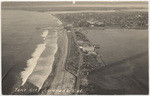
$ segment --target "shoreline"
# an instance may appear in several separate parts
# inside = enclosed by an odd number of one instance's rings
[[[26,94],[31,95],[36,94],[36,95],[40,93],[38,92],[42,89],[40,88],[33,83],[28,80],[30,78],[27,78],[27,80],[23,86],[19,86],[19,87],[14,89],[16,90],[16,91],[12,93],[17,95],[18,94]],[[57,49],[56,51],[53,56],[54,56],[54,61],[55,60],[55,58],[58,58],[56,56],[58,55],[56,54],[60,52],[57,52]],[[47,34],[44,35],[46,36],[43,35],[44,33],[40,36],[44,39],[42,40],[45,40],[44,37],[45,39]],[[52,66],[52,70],[53,70],[53,64],[54,62],[53,60]],[[29,75],[31,76],[31,74],[35,73],[33,72]],[[33,71],[36,69],[34,67]],[[25,90],[23,91],[18,91],[20,90]],[[44,83],[43,84],[45,83],[45,80],[43,81]],[[40,59],[39,57],[38,59]],[[57,33],[57,35],[58,35],[58,34]],[[58,38],[57,37],[57,39],[58,39]],[[57,48],[58,50],[58,47]],[[43,55],[43,52],[42,53]],[[37,65],[36,66],[37,68]],[[27,66],[27,68],[28,68],[28,67]],[[50,66],[50,68],[51,68],[51,67]],[[50,72],[50,74],[51,74],[51,73]],[[49,75],[48,76],[49,78]],[[46,80],[47,80],[47,79],[46,78]],[[20,82],[21,82],[21,81],[20,80]],[[52,71],[52,72],[53,72],[53,71]],[[43,85],[42,85],[42,86],[43,86]]]
[[[38,44],[43,43],[43,38],[42,40],[41,35],[43,30],[41,29],[50,26],[51,22],[54,22],[54,25],[51,26],[57,25],[56,24],[52,18],[48,15],[44,13],[36,12],[25,11],[17,10],[12,11],[8,10],[2,10],[3,12],[3,21],[2,23],[6,24],[10,22],[9,18],[13,18],[15,19],[11,19],[15,23],[10,23],[10,25],[8,26],[2,26],[4,27],[2,31],[4,32],[3,37],[4,37],[2,41],[3,41],[3,48],[2,64],[3,68],[2,69],[3,73],[2,86],[2,94],[9,95],[9,94],[13,94],[15,90],[15,88],[17,88],[21,85],[22,79],[19,77],[21,77],[20,72],[24,71],[24,67],[25,69],[27,67],[26,63],[28,59],[32,58],[31,54],[34,52]],[[25,16],[27,18],[22,18],[23,15],[23,17]],[[18,30],[13,30],[13,29],[17,29]],[[8,20],[6,23],[6,19]],[[17,38],[14,37],[18,36],[17,37]],[[13,15],[8,15],[11,14]],[[30,18],[33,17],[35,18]],[[21,22],[24,21],[26,22]],[[7,31],[6,29],[7,27]],[[12,34],[13,32],[13,36]]]
[[[66,70],[66,61],[68,53],[68,40],[67,31],[64,29],[60,27],[57,28],[61,28],[56,31],[58,31],[57,35],[58,37],[57,41],[58,47],[57,51],[55,55],[55,59],[53,63],[53,69],[51,73],[44,83],[44,84],[39,93],[41,95],[46,95],[44,94],[51,95],[67,95],[72,94],[71,91],[74,90],[75,78],[73,75]]]
[[[58,32],[57,35],[57,44],[58,48],[54,56],[54,60],[51,73],[50,73],[48,77],[45,81],[43,85],[38,94],[43,95],[47,94],[47,90],[50,88],[53,81],[54,80],[57,68],[57,64],[60,58],[61,54],[60,48],[61,46],[60,45],[60,41],[61,41],[59,37],[60,32]]]
[[[20,86],[18,90],[17,89],[17,92],[12,93],[15,94],[21,94],[21,93],[30,95],[33,94],[37,94],[35,95],[39,94],[43,94],[43,95],[47,94],[47,90],[50,88],[53,81],[56,75],[56,70],[58,69],[57,67],[57,63],[62,60],[60,60],[61,58],[60,59],[61,53],[61,49],[62,51],[61,47],[65,45],[62,45],[63,38],[61,38],[61,34],[62,35],[60,31],[60,29],[57,29],[58,28],[60,27],[58,27],[55,29],[54,30],[54,31],[57,30],[57,41],[56,46],[57,44],[57,49],[55,53],[54,54],[54,60],[52,64],[52,70],[50,74],[48,76],[45,81],[42,82],[44,82],[41,88],[40,89],[38,88],[33,84],[28,81],[26,83],[24,86]],[[24,89],[26,90],[27,88],[27,91],[22,92],[18,91],[20,89]],[[28,90],[28,88],[31,89],[29,88],[33,89],[32,93],[30,90]],[[41,35],[42,37],[44,36],[42,35]]]
[[[66,54],[62,54],[64,49],[64,48],[62,47],[66,45],[63,45],[64,40],[65,41],[63,37],[63,32],[65,31],[67,30],[65,30],[59,26],[57,26],[56,30],[58,31],[57,34],[57,50],[54,56],[54,62],[53,60],[52,70],[48,77],[47,78],[44,82],[42,87],[39,91],[38,94],[40,95],[44,95],[48,93],[48,91],[52,86],[52,84],[57,74],[57,71],[60,69],[58,67],[60,62],[63,62],[62,57],[66,57],[64,55]],[[61,25],[62,25],[62,23],[57,17],[52,14],[51,14],[53,17],[53,19],[56,19],[58,24]]]

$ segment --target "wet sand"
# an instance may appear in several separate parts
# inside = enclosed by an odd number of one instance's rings
[[[55,69],[53,69],[54,74],[51,74],[47,80],[44,85],[42,89],[49,89],[45,91],[44,90],[40,92],[42,93],[40,94],[44,94],[47,93],[47,95],[57,95],[62,94],[60,95],[67,94],[67,95],[72,93],[68,92],[62,92],[60,91],[69,90],[73,90],[74,86],[75,79],[73,75],[66,71],[65,66],[66,59],[68,50],[68,41],[66,31],[62,29],[63,30],[59,30],[58,37],[59,38],[58,41],[58,52],[57,52],[58,56],[58,57],[57,56],[57,54],[56,56],[55,54],[56,58],[60,58],[58,59],[60,60],[56,59],[55,60],[55,64],[54,66],[56,67],[52,67]],[[51,81],[49,78],[52,77],[53,79],[53,81],[52,82],[48,82]]]

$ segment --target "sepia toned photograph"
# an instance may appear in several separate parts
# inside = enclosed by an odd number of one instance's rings
[[[1,1],[1,45],[2,51],[1,76],[2,84],[1,86],[3,95],[149,95],[149,76],[148,53],[148,1],[144,1],[139,1]]]

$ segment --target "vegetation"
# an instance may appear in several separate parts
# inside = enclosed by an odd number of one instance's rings
[[[69,51],[66,65],[66,69],[73,74],[76,75],[77,73],[79,61],[79,55],[77,47],[74,41],[74,39],[71,33],[68,33],[69,36],[68,37],[70,41],[69,42],[69,48],[70,46]]]
[[[83,91],[83,94],[87,94],[90,88],[87,88],[89,85],[87,77],[89,75],[90,71],[91,71],[96,68],[99,67],[101,67],[101,63],[98,61],[98,57],[97,54],[88,54],[88,55],[84,52],[82,50],[83,54],[83,63],[81,67],[81,71],[82,70],[80,74],[80,79],[82,80],[80,86],[80,87]],[[91,43],[88,39],[83,33],[79,32],[75,32],[77,40],[79,40],[83,41],[87,43]]]

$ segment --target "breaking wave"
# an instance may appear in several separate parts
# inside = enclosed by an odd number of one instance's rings
[[[27,65],[26,63],[27,67],[23,69],[25,69],[25,70],[21,72],[22,84],[21,85],[23,86],[32,72],[33,72],[33,70],[35,67],[40,56],[45,49],[46,43],[42,44],[38,44],[35,50],[31,56],[33,57],[28,60],[27,61]],[[45,38],[47,36],[48,32],[49,31],[44,31],[42,35],[41,36]]]
[[[30,74],[31,74],[37,63],[37,61],[44,50],[45,48],[46,43],[42,44],[37,45],[37,47],[32,55],[32,58],[28,60],[26,65],[28,66],[25,68],[25,71],[22,71],[21,74],[22,81],[22,85],[24,85]]]

